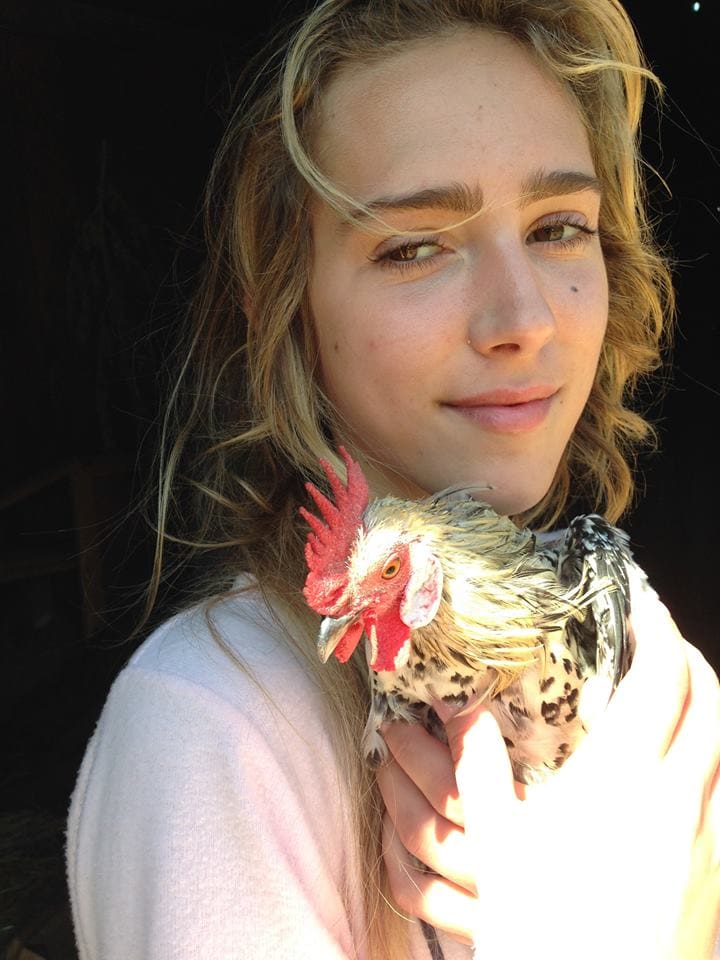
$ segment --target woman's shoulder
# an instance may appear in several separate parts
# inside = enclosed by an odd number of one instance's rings
[[[154,630],[127,661],[112,684],[88,746],[85,765],[99,755],[125,758],[132,766],[153,742],[158,745],[164,766],[175,761],[178,769],[197,765],[205,755],[234,754],[240,748],[277,757],[292,766],[305,764],[312,742],[330,755],[328,705],[322,691],[313,657],[312,638],[303,639],[301,630],[270,605],[259,590],[248,587],[204,601],[171,617]]]
[[[231,769],[233,782],[239,778],[246,784],[271,777],[335,782],[334,749],[329,729],[328,709],[316,678],[293,645],[297,638],[289,635],[291,627],[268,606],[258,591],[244,590],[197,605],[168,619],[145,640],[115,678],[87,748],[76,789],[74,809],[83,804],[87,788],[104,796],[117,794],[119,783],[147,793],[174,788],[192,778],[193,782],[208,782]]]
[[[302,940],[323,942],[324,931],[340,926],[348,945],[353,939],[341,892],[354,872],[347,842],[351,808],[319,686],[292,647],[291,628],[266,604],[258,591],[247,590],[197,605],[167,620],[145,640],[116,678],[87,749],[73,793],[67,828],[68,875],[81,956],[169,956],[198,954],[197,939],[223,945],[209,952],[224,956],[245,943],[253,955],[285,955],[283,938],[289,929],[297,937],[297,955],[309,955]],[[287,917],[278,927],[276,908],[280,902]],[[360,926],[362,905],[357,902],[352,914]],[[308,933],[299,918],[311,917]]]
[[[187,684],[200,693],[217,697],[228,705],[242,710],[255,706],[258,699],[281,699],[286,702],[291,691],[315,689],[309,662],[310,654],[299,627],[263,596],[262,592],[250,582],[239,582],[233,590],[221,596],[211,597],[169,618],[154,630],[129,659],[121,675],[126,677],[138,674],[155,678],[156,682],[167,685]]]

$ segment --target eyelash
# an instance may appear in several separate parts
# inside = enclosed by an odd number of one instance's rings
[[[424,246],[438,247],[441,252],[447,249],[441,242],[439,237],[422,237],[410,242],[406,242],[368,258],[384,269],[404,271],[422,269],[433,264],[439,254],[435,254],[429,257],[418,260],[414,259],[402,260],[393,260],[392,256],[401,252],[417,250]]]
[[[410,242],[406,242],[368,258],[371,262],[376,263],[383,269],[404,271],[411,270],[420,270],[433,265],[438,256],[447,249],[436,235],[419,238]],[[560,226],[569,226],[577,229],[578,233],[571,237],[553,241],[540,241],[562,250],[567,250],[586,242],[592,237],[596,236],[598,231],[568,216],[556,218],[537,225],[531,233]],[[439,253],[422,259],[394,260],[392,256],[401,252],[417,250],[424,246],[433,246],[439,248]]]
[[[576,245],[587,242],[590,238],[596,236],[599,231],[595,228],[591,228],[585,224],[574,219],[570,216],[563,217],[561,216],[552,220],[544,222],[536,226],[531,233],[550,228],[560,226],[572,226],[580,232],[571,237],[554,241],[544,241],[562,249],[567,249]]]

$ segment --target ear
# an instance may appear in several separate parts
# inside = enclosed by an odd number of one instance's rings
[[[441,600],[443,583],[443,573],[440,563],[433,553],[421,542],[410,542],[409,547],[411,573],[400,606],[400,615],[403,622],[412,629],[423,627],[430,623],[436,615]]]

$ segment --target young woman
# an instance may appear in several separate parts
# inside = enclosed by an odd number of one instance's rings
[[[362,762],[359,746],[369,700],[363,651],[347,665],[317,661],[317,620],[302,602],[305,480],[323,481],[317,462],[345,443],[362,464],[374,492],[415,496],[456,483],[490,482],[495,509],[539,528],[559,522],[571,497],[583,497],[616,521],[631,500],[631,450],[651,429],[629,403],[634,385],[656,365],[672,297],[666,268],[653,249],[642,202],[635,142],[647,72],[625,11],[613,0],[324,0],[258,71],[229,128],[208,189],[208,268],[191,315],[185,357],[169,407],[159,503],[158,577],[173,539],[209,561],[197,602],[160,627],[137,651],[114,685],[81,769],[68,824],[68,870],[80,957],[420,958],[430,954],[418,917],[436,926],[445,957],[528,957],[702,958],[711,956],[720,896],[718,771],[720,700],[715,675],[656,600],[639,596],[633,608],[636,660],[597,727],[550,783],[518,796],[498,729],[484,711],[447,722],[450,750],[417,728],[394,724],[385,733],[395,760],[376,775]]]

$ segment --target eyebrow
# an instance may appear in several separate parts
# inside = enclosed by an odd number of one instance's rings
[[[464,183],[454,182],[449,184],[412,191],[404,194],[385,196],[367,201],[364,208],[351,208],[350,215],[354,220],[362,222],[372,219],[372,215],[390,211],[437,209],[446,210],[468,217],[477,212],[483,207],[483,193],[479,186],[471,187]],[[597,177],[583,172],[561,170],[551,171],[537,170],[521,182],[519,205],[522,209],[535,202],[552,197],[589,191],[602,194],[602,183]],[[343,230],[352,226],[350,218],[344,218],[339,227]]]
[[[565,171],[561,170],[547,172],[540,169],[524,180],[521,186],[519,205],[523,208],[533,203],[547,198],[589,191],[602,195],[602,183],[596,176],[577,171]]]

